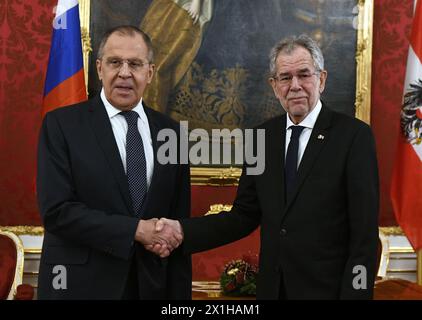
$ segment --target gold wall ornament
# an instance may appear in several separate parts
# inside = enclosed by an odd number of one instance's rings
[[[84,27],[82,28],[81,29],[82,45],[83,51],[83,62],[84,68],[85,84],[87,89],[88,87],[88,77],[89,59],[89,55],[93,50],[91,46],[91,39],[89,34],[89,30],[88,30]]]
[[[237,167],[223,168],[195,167],[191,167],[190,171],[191,173],[191,183],[194,185],[224,186],[237,186],[238,184],[242,169]]]
[[[209,215],[218,214],[223,211],[228,212],[230,212],[233,206],[231,205],[215,204],[210,206],[210,210],[205,214],[205,216]]]
[[[358,5],[358,10],[357,41],[356,60],[357,64],[356,68],[356,84],[355,117],[369,124],[370,124],[371,103],[371,81],[372,59],[372,47],[373,25],[374,0],[359,0]]]
[[[79,12],[80,18],[81,36],[83,55],[84,74],[87,93],[88,95],[88,82],[89,60],[89,56],[92,51],[90,33],[90,8],[91,0],[79,0]]]
[[[398,226],[391,226],[387,227],[379,227],[380,231],[386,236],[403,236],[405,235],[402,229]]]
[[[237,65],[235,67],[222,70],[212,70],[208,73],[205,73],[202,66],[194,61],[178,86],[173,99],[170,104],[175,105],[170,116],[177,120],[188,120],[191,127],[208,129],[223,128],[233,129],[238,128],[245,118],[245,106],[247,90],[246,84],[249,77],[249,71]]]

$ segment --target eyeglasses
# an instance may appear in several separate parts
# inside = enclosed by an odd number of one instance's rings
[[[299,84],[303,84],[312,82],[312,76],[315,75],[319,75],[321,71],[317,71],[313,72],[303,72],[299,73],[296,75],[288,74],[276,76],[272,77],[276,82],[283,86],[287,86],[291,85],[293,78],[296,77]]]
[[[142,60],[136,59],[127,59],[111,58],[107,58],[105,62],[107,66],[111,69],[116,70],[116,71],[121,69],[125,62],[126,63],[127,63],[129,69],[133,72],[137,72],[141,70],[145,65],[150,64],[150,62],[143,62]]]

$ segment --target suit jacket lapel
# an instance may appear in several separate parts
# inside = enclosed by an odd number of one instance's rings
[[[124,199],[129,212],[133,212],[133,210],[127,178],[125,172],[112,129],[108,115],[102,102],[99,96],[96,96],[92,101],[89,107],[91,125],[96,136],[98,142],[104,153],[104,155],[110,165],[112,173],[118,183],[121,194]]]
[[[285,204],[284,168],[285,156],[286,115],[282,115],[277,122],[275,121],[273,126],[266,135],[266,139],[268,139],[268,143],[266,143],[266,154],[268,170],[268,184],[270,187],[267,191],[275,193],[270,197],[277,200],[277,207],[279,208],[278,212],[282,212]]]
[[[157,138],[158,133],[161,127],[160,126],[158,120],[152,111],[144,105],[144,109],[147,116],[150,129],[153,148],[154,158],[154,168],[150,186],[149,186],[146,198],[143,204],[141,212],[147,216],[149,211],[148,208],[148,204],[150,203],[152,195],[159,194],[159,191],[154,192],[154,190],[158,185],[162,168],[162,165],[158,162],[157,158],[157,154],[158,148],[165,142],[159,142]]]
[[[331,124],[332,112],[323,106],[316,122],[307,145],[298,169],[297,184],[291,196],[287,201],[286,208],[284,215],[286,213],[292,204],[307,177],[311,170],[315,161],[329,138],[329,133],[328,129]]]

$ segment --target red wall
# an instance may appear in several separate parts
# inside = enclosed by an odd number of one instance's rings
[[[40,223],[35,198],[34,186],[36,170],[36,153],[37,137],[41,119],[41,109],[43,87],[52,27],[53,7],[57,0],[14,1],[9,0],[2,0],[0,6],[0,172],[0,225],[36,225]]]
[[[0,221],[0,225],[36,225],[40,223],[36,204],[34,183],[35,179],[37,137],[41,119],[41,100],[50,40],[53,10],[56,0],[45,0],[23,1],[2,0],[0,6]],[[407,52],[407,37],[410,32],[413,0],[375,0],[372,97],[372,123],[376,137],[381,179],[381,208],[380,225],[396,225],[389,197],[389,187],[396,139],[398,132],[399,116]]]
[[[214,281],[218,280],[225,266],[229,261],[239,259],[246,257],[257,260],[259,251],[259,228],[250,235],[242,239],[218,248],[199,253],[193,254],[192,259],[192,265],[193,281],[203,280]],[[232,204],[236,194],[236,187],[230,186],[219,187],[207,186],[192,186],[192,216],[202,216],[210,210],[210,205],[217,204]]]
[[[396,224],[389,194],[392,169],[396,144],[399,132],[399,116],[401,105],[408,48],[408,39],[410,32],[413,9],[413,0],[375,0],[374,21],[372,77],[372,94],[371,121],[377,144],[380,176],[381,200],[380,225],[388,226]]]

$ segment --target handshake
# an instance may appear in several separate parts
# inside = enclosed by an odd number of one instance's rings
[[[168,257],[172,251],[178,247],[183,241],[183,231],[179,221],[163,218],[160,219],[154,218],[152,219],[139,221],[135,235],[135,240],[139,242],[148,250],[158,255],[162,258]]]

